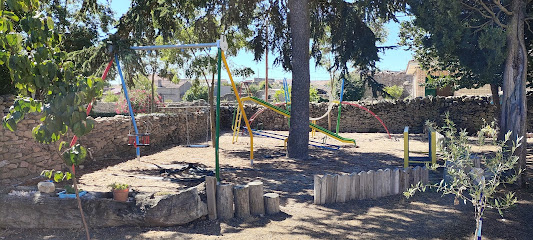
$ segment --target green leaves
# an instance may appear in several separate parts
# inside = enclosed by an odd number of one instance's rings
[[[56,171],[52,169],[53,170],[43,170],[40,175],[50,179],[52,179],[56,182],[60,182],[64,180],[70,180],[72,176],[70,172],[68,172],[64,173],[60,171]]]
[[[68,166],[74,165],[78,166],[79,164],[83,163],[87,155],[87,151],[85,147],[81,146],[80,144],[76,144],[76,145],[68,149],[64,152],[62,154],[62,158],[64,162]]]

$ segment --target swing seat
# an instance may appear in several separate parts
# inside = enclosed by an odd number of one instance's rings
[[[149,146],[150,144],[150,134],[148,133],[142,133],[140,134],[128,134],[128,146]],[[136,136],[140,137],[139,138],[139,144],[136,144]]]

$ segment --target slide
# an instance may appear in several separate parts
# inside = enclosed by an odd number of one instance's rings
[[[247,101],[252,101],[264,106],[278,113],[290,118],[290,114],[289,112],[285,110],[275,106],[260,99],[255,97],[244,97],[240,99],[242,102]],[[353,139],[345,138],[340,136],[335,133],[328,130],[315,124],[310,123],[309,125],[311,128],[323,133],[330,137],[342,142],[348,143],[352,143],[356,146],[356,141]]]

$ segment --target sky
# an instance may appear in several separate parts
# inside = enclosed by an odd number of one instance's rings
[[[405,71],[408,61],[412,59],[412,52],[408,50],[404,47],[391,50],[386,50],[386,53],[379,52],[380,61],[376,63],[378,68],[383,71]],[[254,61],[252,52],[241,50],[235,57],[228,57],[228,61],[240,67],[245,66],[249,67],[256,72],[253,77],[265,78],[265,65],[264,56],[261,61],[257,62]],[[388,36],[386,41],[378,46],[389,46],[396,45],[399,41],[398,32],[399,34],[399,23],[390,22],[385,25],[385,27],[388,31]],[[291,78],[291,72],[286,72],[279,66],[274,66],[273,62],[276,56],[271,53],[269,55],[269,64],[268,77],[275,79]],[[310,60],[310,73],[311,81],[318,80],[329,80],[329,73],[322,67],[315,68],[314,60]],[[115,16],[117,19],[127,11],[131,3],[131,0],[111,0],[111,7],[116,14]],[[222,78],[228,79],[227,73],[223,73]],[[240,78],[235,78],[236,81],[245,80]]]

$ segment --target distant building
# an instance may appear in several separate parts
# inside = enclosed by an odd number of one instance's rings
[[[454,96],[477,95],[491,95],[490,85],[488,84],[476,89],[469,89],[465,88],[453,91],[450,86],[443,89],[429,89],[423,86],[427,79],[428,72],[420,68],[419,63],[413,60],[408,63],[406,73],[413,76],[412,80],[413,84],[413,88],[412,97],[420,97],[429,95],[446,96]],[[440,72],[430,73],[435,76],[444,76],[450,73],[446,71],[438,71]]]
[[[184,96],[186,91],[192,87],[191,79],[184,79],[180,80],[178,84],[174,83],[167,79],[162,78],[156,75],[154,79],[157,87],[157,93],[162,96],[163,102],[168,101],[177,102],[182,101],[183,96]]]

